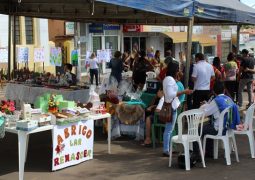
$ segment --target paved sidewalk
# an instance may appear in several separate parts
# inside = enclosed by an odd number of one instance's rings
[[[247,139],[243,137],[238,137],[237,140],[239,153],[240,163],[235,162],[234,154],[232,154],[232,166],[226,166],[225,164],[224,155],[222,149],[220,151],[218,160],[206,159],[206,167],[205,169],[199,164],[194,168],[187,172],[177,167],[177,155],[174,155],[172,168],[168,168],[168,158],[161,157],[161,147],[155,149],[142,147],[136,142],[129,139],[113,141],[112,150],[112,154],[108,155],[106,149],[107,145],[105,140],[106,136],[95,137],[95,147],[94,160],[87,161],[78,165],[54,172],[51,172],[51,136],[50,132],[44,132],[44,133],[32,135],[30,141],[27,163],[25,169],[25,180],[82,180],[86,179],[99,180],[103,179],[107,180],[116,179],[126,180],[161,179],[184,180],[228,180],[254,180],[255,164],[255,159],[251,159]],[[0,140],[0,152],[1,156],[0,167],[0,180],[14,180],[18,179],[17,137],[12,134],[7,134],[5,139]],[[97,134],[101,134],[101,130],[95,133]]]

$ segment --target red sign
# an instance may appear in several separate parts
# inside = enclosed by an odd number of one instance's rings
[[[142,32],[142,25],[123,25],[123,32]]]

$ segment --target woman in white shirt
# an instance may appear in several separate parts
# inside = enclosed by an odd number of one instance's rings
[[[88,62],[90,69],[90,81],[92,85],[93,83],[94,76],[95,76],[96,82],[96,86],[98,86],[98,72],[99,74],[98,69],[98,61],[94,52],[93,52],[90,57]]]
[[[165,129],[163,137],[163,156],[169,156],[169,146],[171,138],[171,134],[174,127],[173,128],[173,124],[175,124],[177,113],[177,109],[180,104],[178,97],[177,98],[178,87],[176,83],[175,79],[174,79],[179,71],[179,65],[177,62],[173,62],[168,64],[166,76],[164,80],[163,81],[164,101],[164,102],[171,103],[172,109],[172,121],[168,123],[165,124]]]

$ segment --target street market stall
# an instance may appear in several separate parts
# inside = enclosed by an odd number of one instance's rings
[[[1,118],[1,129],[0,133],[2,138],[5,132],[12,133],[18,135],[19,159],[19,179],[22,180],[24,176],[24,168],[27,155],[29,141],[29,137],[31,134],[40,133],[46,131],[52,131],[52,138],[53,142],[52,149],[52,169],[53,171],[57,170],[81,163],[82,162],[93,159],[94,135],[94,121],[107,119],[108,139],[108,152],[110,155],[111,151],[110,145],[111,143],[111,115],[107,113],[102,105],[98,106],[97,104],[90,106],[85,106],[92,109],[88,110],[83,104],[79,103],[77,105],[73,106],[73,101],[64,100],[62,95],[47,94],[47,93],[42,96],[40,103],[47,102],[48,109],[43,108],[33,109],[30,104],[24,104],[21,111],[15,110],[14,102],[10,100],[2,102],[0,106],[1,111],[0,118],[5,117],[3,122]],[[47,110],[47,112],[43,112],[43,110]],[[84,107],[77,106],[80,105]]]

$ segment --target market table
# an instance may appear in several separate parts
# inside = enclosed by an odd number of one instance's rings
[[[19,180],[23,180],[24,178],[24,170],[27,154],[29,139],[29,135],[32,134],[39,133],[45,131],[51,130],[52,132],[52,136],[53,138],[53,133],[54,125],[49,125],[45,126],[39,127],[31,131],[26,131],[16,130],[16,127],[6,127],[5,130],[6,132],[13,133],[18,135],[18,143],[19,167]],[[106,114],[92,115],[91,115],[85,120],[91,120],[95,121],[96,120],[100,120],[107,119],[108,129],[108,152],[110,155],[111,151],[111,115],[107,113]]]
[[[7,83],[5,95],[6,98],[12,100],[19,101],[32,104],[35,102],[36,98],[37,97],[47,93],[61,94],[65,100],[75,101],[77,102],[78,101],[82,103],[86,103],[89,99],[89,89],[74,90],[64,89],[55,89],[44,87],[35,87],[24,84]]]

